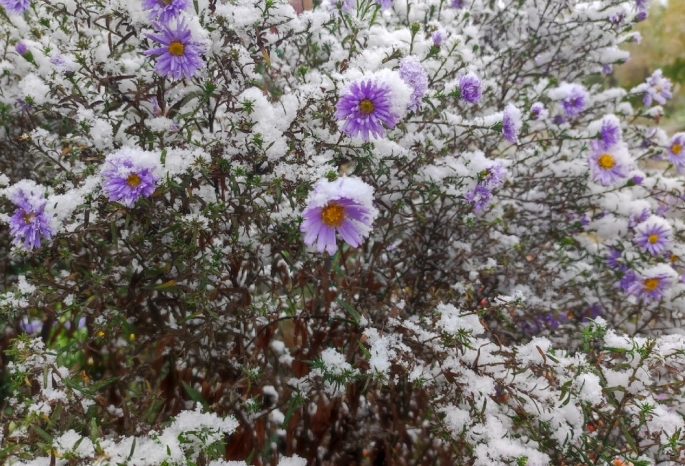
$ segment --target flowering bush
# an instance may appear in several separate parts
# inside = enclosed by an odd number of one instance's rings
[[[632,24],[647,17],[647,1],[506,0],[324,1],[298,16],[289,4],[273,0],[190,1],[2,0],[0,53],[1,193],[5,199],[1,312],[6,323],[0,456],[7,464],[103,465],[368,464],[647,465],[685,462],[683,405],[685,258],[684,132],[669,136],[658,125],[672,84],[658,71],[631,91],[611,87],[607,72],[629,58],[618,46],[633,39]]]

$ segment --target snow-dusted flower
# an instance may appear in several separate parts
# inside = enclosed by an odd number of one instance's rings
[[[307,200],[307,205],[302,214],[304,220],[299,228],[304,235],[304,243],[309,246],[316,242],[318,252],[327,251],[331,256],[337,251],[336,232],[352,247],[357,247],[370,232],[373,221],[378,214],[378,210],[373,206],[374,189],[357,177],[342,177],[331,182],[325,179],[319,180],[315,185]]]
[[[545,108],[543,103],[539,102],[535,102],[530,109],[530,119],[535,120],[545,119],[548,113]]]
[[[605,148],[602,142],[594,139],[590,144],[592,152],[588,158],[588,162],[590,167],[592,180],[605,186],[608,186],[627,177],[629,166],[628,158],[625,149],[620,145],[615,145],[609,148]]]
[[[636,22],[641,22],[647,19],[648,15],[648,12],[645,10],[641,10],[635,15]]]
[[[14,238],[13,245],[21,245],[26,249],[33,249],[41,246],[41,237],[49,242],[55,233],[50,226],[50,219],[44,212],[47,201],[39,194],[34,190],[20,188],[12,197],[12,201],[17,207],[14,213],[9,219],[10,233]]]
[[[589,95],[584,86],[577,84],[572,84],[568,86],[567,95],[561,101],[564,112],[567,117],[571,119],[578,117],[587,107],[589,99]]]
[[[645,106],[651,106],[654,101],[662,105],[666,103],[666,101],[672,97],[671,89],[672,85],[671,81],[667,78],[663,77],[663,73],[660,69],[656,69],[653,73],[648,79],[647,77],[645,93],[643,97],[643,102]]]
[[[604,309],[600,303],[594,303],[584,310],[581,315],[581,322],[587,322],[603,315],[604,313]]]
[[[384,9],[390,8],[392,5],[392,1],[394,0],[373,0],[377,3]]]
[[[23,42],[18,42],[15,47],[15,51],[20,55],[23,55],[27,53],[28,51],[28,46]]]
[[[60,54],[58,54],[51,57],[50,62],[55,68],[58,71],[62,73],[70,73],[74,72],[77,68],[76,63],[70,58]]]
[[[142,0],[142,8],[149,11],[149,16],[151,20],[166,23],[173,19],[177,18],[191,3],[187,0]]]
[[[147,34],[147,37],[159,43],[163,46],[144,51],[146,56],[157,56],[155,70],[162,75],[176,79],[189,78],[196,75],[200,69],[204,67],[204,63],[200,56],[205,53],[200,43],[193,40],[191,32],[182,20],[176,24],[175,30],[165,23],[157,23],[156,28],[161,32],[157,34]]]
[[[101,175],[103,179],[102,186],[104,192],[110,201],[118,202],[130,208],[141,197],[150,197],[155,190],[158,177],[154,174],[155,166],[150,159],[150,154],[136,149],[123,148],[107,157],[101,171]]]
[[[351,84],[347,93],[342,96],[337,103],[335,117],[344,122],[341,130],[349,136],[361,136],[363,140],[368,141],[371,134],[375,138],[383,137],[385,133],[384,125],[390,128],[394,128],[401,116],[393,111],[392,96],[392,91],[389,85],[370,78],[356,81]]]
[[[643,275],[635,274],[632,278],[632,282],[626,287],[626,292],[646,302],[654,302],[662,299],[668,286],[672,285],[672,280],[669,274],[665,273],[661,273],[655,271],[652,273],[647,273]]]
[[[602,74],[607,75],[611,74],[613,71],[613,66],[610,64],[606,64],[602,65]]]
[[[600,133],[600,139],[602,146],[602,148],[607,149],[621,141],[621,129],[620,122],[615,115],[607,115],[602,119]]]
[[[679,168],[685,167],[685,132],[679,132],[672,136],[667,150],[668,154],[669,161],[670,161]]]
[[[460,97],[467,102],[474,104],[479,102],[482,96],[481,81],[479,77],[474,73],[470,72],[460,77],[459,81]]]
[[[464,8],[465,4],[466,4],[467,0],[451,0],[451,2],[450,3],[453,8],[460,9]]]
[[[505,108],[503,113],[502,128],[502,133],[507,140],[512,143],[518,143],[518,135],[522,126],[521,113],[519,109],[510,102]]]
[[[655,255],[659,254],[669,246],[672,240],[672,228],[666,219],[653,215],[646,220],[635,227],[636,233],[633,241],[645,252]]]
[[[29,8],[31,1],[29,0],[0,0],[0,6],[4,7],[7,12],[11,14],[17,15],[21,14]]]
[[[472,203],[474,211],[477,212],[481,211],[489,202],[492,196],[492,190],[486,186],[479,184],[477,184],[474,189],[468,192],[464,197],[466,201]]]
[[[492,196],[492,191],[501,186],[506,176],[506,173],[500,162],[494,161],[489,161],[485,169],[478,173],[478,178],[476,186],[464,196],[468,202],[473,203],[474,211],[478,212],[484,208],[488,203]]]
[[[411,100],[407,108],[417,112],[420,106],[422,99],[425,94],[428,83],[428,77],[423,66],[415,56],[406,56],[400,63],[399,74],[402,79],[412,90]]]
[[[439,29],[431,33],[431,38],[433,42],[433,46],[439,47],[445,39],[446,35],[445,31],[443,29]]]

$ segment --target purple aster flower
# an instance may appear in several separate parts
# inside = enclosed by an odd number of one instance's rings
[[[493,190],[500,187],[504,181],[506,173],[501,164],[495,161],[489,161],[487,168],[478,173],[478,180],[476,185],[473,190],[468,193],[464,196],[467,202],[474,203],[474,212],[479,212],[487,205],[491,198]]]
[[[566,97],[561,100],[562,105],[565,113],[568,118],[571,119],[578,117],[587,107],[589,98],[589,94],[583,86],[578,84],[569,84]]]
[[[152,113],[155,117],[159,117],[163,115],[163,112],[156,97],[150,97],[149,102],[153,105],[153,109]]]
[[[626,269],[626,267],[621,261],[622,251],[614,247],[608,247],[608,253],[606,258],[604,261],[605,264],[614,269],[621,271]]]
[[[643,99],[644,106],[651,106],[654,101],[662,105],[666,103],[666,101],[672,97],[672,91],[671,93],[672,83],[668,78],[663,77],[663,73],[660,69],[656,69],[646,82],[647,86]]]
[[[590,144],[592,152],[588,158],[588,162],[590,167],[592,181],[596,182],[605,186],[609,185],[627,177],[628,168],[625,164],[619,152],[615,151],[616,147],[606,150],[601,142],[593,140]]]
[[[639,214],[636,214],[632,215],[628,223],[628,228],[633,228],[639,224],[645,221],[650,217],[651,213],[649,209],[648,208],[644,208]]]
[[[41,246],[41,237],[48,241],[54,236],[54,232],[50,226],[50,219],[44,212],[47,201],[41,196],[36,195],[33,190],[27,191],[20,188],[12,199],[17,208],[9,220],[10,232],[14,236],[13,245],[21,245],[26,249],[30,250]]]
[[[587,322],[593,320],[602,315],[603,315],[604,311],[600,303],[595,303],[586,308],[582,313],[581,318],[581,322]]]
[[[637,13],[635,17],[636,21],[637,22],[641,22],[647,19],[648,15],[648,12],[644,10],[642,10]]]
[[[307,200],[307,205],[302,214],[304,220],[299,228],[304,235],[304,243],[309,246],[316,242],[318,252],[328,252],[331,256],[337,251],[336,232],[340,234],[344,241],[353,247],[358,247],[371,231],[373,221],[378,214],[378,210],[373,205],[373,188],[356,177],[343,177],[331,182],[323,178],[317,182]]]
[[[108,156],[101,171],[101,175],[103,179],[102,187],[105,194],[111,202],[118,202],[130,208],[141,196],[150,197],[155,190],[158,179],[154,173],[155,168],[149,163],[145,163],[145,153],[137,154],[136,150],[124,148]]]
[[[393,129],[401,117],[392,111],[392,90],[387,84],[378,82],[373,79],[364,79],[353,82],[350,86],[346,94],[341,97],[336,106],[335,117],[344,122],[341,129],[344,133],[353,137],[361,135],[363,140],[368,141],[370,134],[377,138],[383,137],[385,133],[383,125]]]
[[[554,115],[553,121],[555,124],[560,125],[567,122],[567,119],[565,118],[561,115],[556,115],[555,117]]]
[[[635,0],[635,6],[636,10],[648,10],[649,6],[650,0]]]
[[[530,111],[530,118],[533,120],[537,120],[546,118],[547,114],[544,104],[540,102],[536,102],[531,106]]]
[[[659,254],[666,249],[672,240],[672,229],[668,221],[660,217],[652,215],[645,221],[639,224],[635,227],[636,233],[634,241],[643,251],[655,255]]]
[[[142,8],[149,11],[149,18],[154,21],[159,21],[163,23],[166,23],[178,17],[190,4],[187,0],[142,0]]]
[[[407,56],[400,62],[399,73],[402,80],[412,89],[412,93],[410,102],[407,108],[417,113],[428,84],[428,77],[420,61],[415,56]]]
[[[467,193],[464,197],[466,201],[472,203],[473,205],[474,212],[478,212],[482,210],[488,203],[491,199],[492,195],[491,189],[478,182],[473,190]]]
[[[24,332],[28,334],[37,334],[41,332],[43,325],[43,320],[35,320],[29,321],[25,316],[19,324],[19,328]]]
[[[667,151],[669,160],[680,169],[680,168],[685,166],[685,132],[675,133],[671,139]]]
[[[476,74],[470,72],[460,77],[459,81],[460,97],[467,102],[474,104],[478,103],[482,97],[481,80]]]
[[[15,47],[15,51],[20,55],[23,55],[27,53],[28,51],[28,46],[23,42],[18,42]]]
[[[390,8],[392,5],[392,0],[373,0],[377,3],[384,9]]]
[[[441,45],[445,38],[445,31],[441,29],[440,29],[433,32],[432,31],[431,37],[434,46],[438,47]]]
[[[641,278],[631,269],[626,269],[618,284],[621,289],[625,292],[628,292],[634,285],[636,281]]]
[[[17,15],[19,15],[23,13],[29,8],[30,4],[30,0],[0,0],[0,6],[4,7],[7,13]]]
[[[611,74],[613,71],[613,66],[610,64],[604,64],[602,67],[602,74],[607,75]]]
[[[62,73],[71,73],[76,70],[76,66],[74,62],[69,58],[63,55],[58,54],[50,58],[50,62],[56,69],[58,71]]]
[[[641,36],[640,32],[634,32],[630,39],[631,42],[635,43],[640,44],[642,40],[642,36]]]
[[[620,122],[615,115],[606,115],[602,120],[600,132],[600,139],[602,148],[607,149],[618,143],[622,138]]]
[[[640,185],[642,182],[644,178],[642,176],[636,175],[630,179],[630,182],[634,185]]]
[[[200,56],[205,53],[200,43],[193,40],[191,33],[182,20],[176,24],[176,29],[172,30],[168,24],[160,23],[155,25],[161,34],[147,34],[146,36],[162,45],[162,47],[151,49],[144,52],[145,56],[158,56],[154,69],[163,76],[170,77],[177,80],[194,76],[205,65]]]
[[[509,103],[505,108],[503,113],[502,128],[502,133],[509,142],[513,144],[518,142],[518,134],[522,125],[520,110],[511,103]]]
[[[642,275],[635,275],[633,282],[626,290],[626,292],[637,297],[645,302],[655,302],[660,300],[664,297],[666,288],[672,283],[670,276],[664,273],[649,273],[644,276]]]
[[[625,13],[617,13],[619,14],[614,14],[608,17],[609,22],[613,25],[612,26],[616,29],[620,28],[623,24],[625,19]]]
[[[467,0],[451,0],[451,6],[456,9],[460,9],[464,8],[465,5]]]
[[[487,168],[478,174],[479,178],[479,184],[492,188],[496,188],[500,187],[503,183],[506,176],[506,173],[502,166],[499,162],[490,162]]]

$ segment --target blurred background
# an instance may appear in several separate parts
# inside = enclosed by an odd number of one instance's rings
[[[685,0],[670,0],[666,2],[654,0],[647,19],[638,25],[635,29],[643,36],[640,44],[631,43],[624,46],[631,52],[631,59],[625,64],[615,67],[613,77],[620,86],[629,89],[641,83],[657,69],[662,69],[664,75],[673,81],[673,98],[664,106],[665,116],[660,125],[671,134],[677,131],[685,131]]]

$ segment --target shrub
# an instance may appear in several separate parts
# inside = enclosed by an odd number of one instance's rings
[[[496,0],[323,2],[297,16],[290,5],[270,0],[201,1],[2,1],[2,136],[6,282],[0,309],[7,321],[0,456],[9,464],[214,465],[241,464],[580,464],[645,465],[683,462],[683,275],[685,251],[681,170],[685,169],[685,133],[668,136],[658,125],[672,84],[658,72],[630,91],[610,86],[611,67],[629,58],[618,46],[633,39],[632,25],[646,16],[646,1]]]

